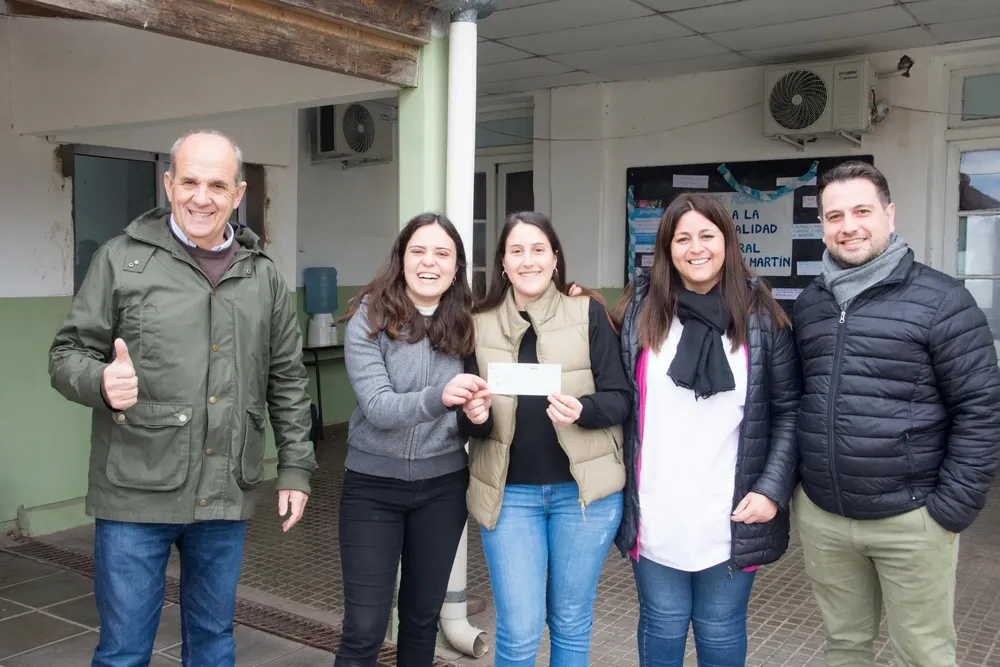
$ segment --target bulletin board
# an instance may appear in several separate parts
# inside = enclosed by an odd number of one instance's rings
[[[648,269],[651,265],[656,232],[665,207],[682,192],[700,192],[714,196],[729,210],[738,231],[743,255],[754,274],[761,277],[769,284],[776,299],[788,310],[798,295],[821,271],[821,261],[824,249],[817,204],[817,179],[826,171],[843,161],[858,160],[875,164],[871,155],[847,156],[628,168],[627,175],[625,282],[629,284],[638,268]]]

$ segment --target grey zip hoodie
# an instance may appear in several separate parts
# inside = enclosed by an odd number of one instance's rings
[[[366,297],[347,325],[345,337],[345,364],[357,404],[349,423],[347,469],[365,474],[409,481],[427,479],[451,473],[467,466],[466,439],[460,435],[455,412],[442,403],[443,389],[454,376],[463,372],[463,363],[460,357],[446,355],[432,349],[427,337],[414,344],[391,339],[383,332],[370,339]]]

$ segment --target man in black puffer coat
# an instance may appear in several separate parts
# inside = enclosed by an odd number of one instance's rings
[[[826,247],[822,275],[802,292],[795,304],[793,322],[803,370],[803,389],[797,426],[801,484],[793,504],[809,577],[823,616],[829,667],[871,665],[883,601],[897,661],[907,667],[954,667],[956,640],[953,618],[958,538],[982,509],[996,469],[1000,439],[1000,370],[988,321],[967,289],[958,281],[915,261],[913,252],[894,234],[894,211],[885,177],[869,164],[848,161],[823,174],[820,185],[820,210]]]

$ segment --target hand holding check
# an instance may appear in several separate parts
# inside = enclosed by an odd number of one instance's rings
[[[468,419],[475,424],[482,424],[488,419],[492,394],[545,396],[550,401],[546,413],[552,422],[558,426],[565,426],[576,422],[580,417],[583,407],[578,398],[561,393],[561,367],[555,364],[508,363],[491,363],[488,368],[489,384],[475,376],[456,376],[456,380],[462,377],[474,377],[483,384],[465,401],[463,409]]]
[[[462,373],[455,376],[445,387],[443,391],[442,398],[443,404],[450,408],[455,406],[464,405],[470,400],[479,392],[488,389],[486,382],[481,378],[475,375]]]

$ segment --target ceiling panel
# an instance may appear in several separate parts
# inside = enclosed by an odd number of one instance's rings
[[[908,9],[921,21],[928,24],[960,21],[995,16],[1000,16],[1000,0],[925,0],[907,5]]]
[[[719,55],[677,60],[659,63],[651,63],[633,66],[600,68],[595,68],[592,72],[606,80],[614,80],[621,81],[652,78],[726,69],[733,69],[753,66],[759,64],[744,56],[734,53],[725,53]]]
[[[554,0],[499,0],[498,5],[499,9],[506,9],[538,4],[542,4],[547,2],[551,2]]]
[[[670,38],[691,35],[691,31],[661,16],[651,16],[611,23],[504,39],[502,43],[540,55],[548,55],[589,50],[596,48],[611,48],[644,42],[658,41]]]
[[[935,24],[928,26],[934,37],[946,42],[954,42],[995,37],[1000,35],[1000,17]]]
[[[521,7],[501,10],[490,15],[479,24],[479,31],[486,37],[496,39],[613,22],[653,14],[654,12],[634,2],[622,0],[554,0],[549,2]]]
[[[477,61],[479,65],[487,65],[517,60],[529,57],[533,55],[525,52],[497,42],[487,41],[478,43],[477,54]]]
[[[717,5],[673,13],[671,18],[696,31],[706,33],[781,24],[871,9],[894,5],[893,0],[802,0],[791,4],[786,0],[745,0],[740,2],[723,5]],[[1000,0],[988,0],[999,4]]]
[[[911,27],[898,30],[834,40],[820,41],[808,44],[751,50],[742,53],[747,56],[766,63],[779,63],[840,57],[854,54],[930,46],[937,42],[927,31],[920,27]]]
[[[734,50],[740,51],[808,44],[813,42],[852,37],[861,32],[872,34],[917,25],[916,21],[904,10],[897,6],[893,6],[847,15],[841,15],[777,25],[770,25],[719,33],[712,33],[712,37]]]
[[[595,68],[605,68],[617,66],[626,66],[711,55],[727,52],[725,48],[701,36],[693,36],[608,49],[603,49],[551,56],[553,60],[575,68],[589,71]]]
[[[584,72],[567,72],[569,73],[548,76],[532,77],[522,79],[480,84],[477,91],[479,95],[489,95],[510,93],[545,89],[553,87],[593,83],[601,80],[597,76]]]
[[[1000,36],[1000,0],[499,0],[501,9],[479,23],[479,93],[501,95],[556,86],[650,78],[757,65],[843,57]]]
[[[542,58],[534,57],[515,61],[482,66],[478,68],[477,75],[478,80],[485,83],[532,77],[546,76],[570,71],[571,67]]]
[[[673,11],[719,4],[733,4],[743,0],[640,0],[643,4],[648,6],[653,9],[663,12]]]

